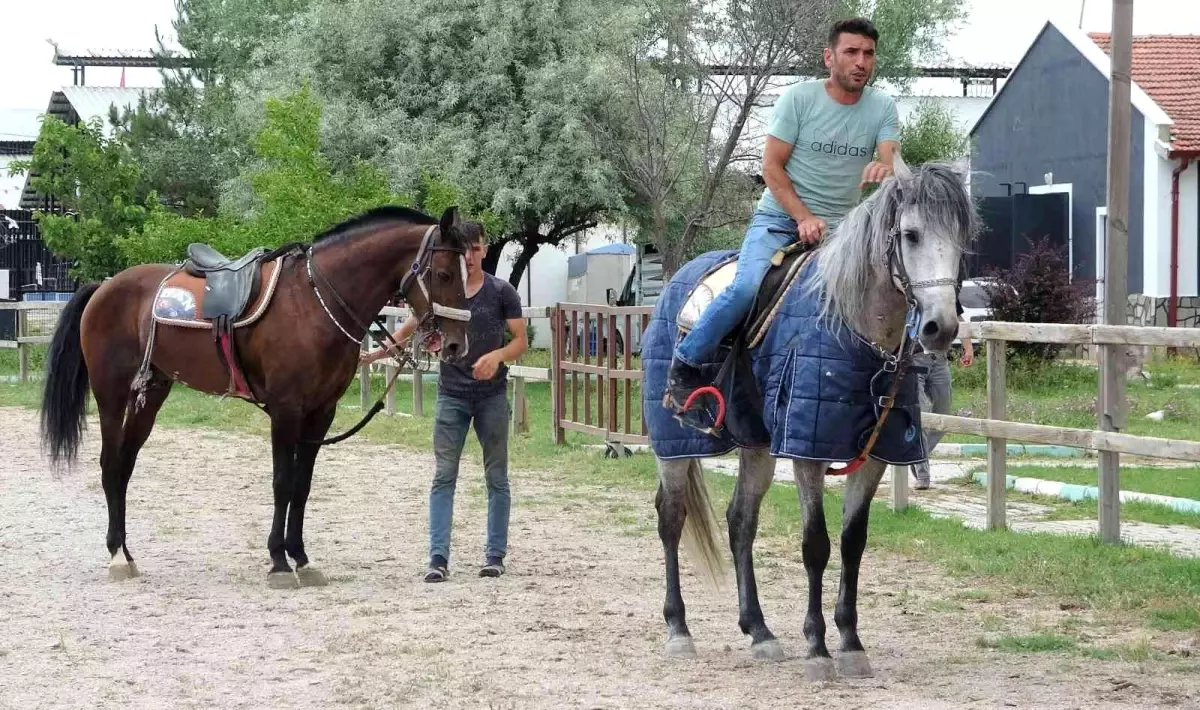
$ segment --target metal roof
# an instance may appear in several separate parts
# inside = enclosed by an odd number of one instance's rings
[[[152,87],[104,87],[70,86],[58,91],[53,92],[45,113],[53,116],[67,123],[72,123],[77,120],[88,122],[97,117],[102,121],[104,135],[111,135],[112,128],[108,121],[110,107],[114,105],[122,109],[136,107],[141,96],[150,94],[158,90]],[[41,201],[27,180],[24,182],[20,202],[20,209],[37,209]]]
[[[109,49],[95,48],[76,51],[65,51],[55,45],[54,64],[61,66],[74,66],[149,68],[188,65],[193,61],[186,52],[169,50],[165,53],[157,50],[139,49]]]

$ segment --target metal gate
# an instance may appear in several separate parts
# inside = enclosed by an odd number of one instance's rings
[[[983,229],[974,252],[967,258],[967,277],[972,278],[981,276],[990,268],[1010,268],[1019,256],[1028,252],[1030,243],[1044,237],[1049,237],[1052,243],[1060,248],[1065,256],[1069,252],[1070,237],[1070,203],[1067,193],[1029,194],[1022,193],[1004,197],[986,197],[981,200],[980,211]]]

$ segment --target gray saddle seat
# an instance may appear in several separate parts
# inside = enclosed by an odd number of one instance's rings
[[[194,243],[188,246],[186,259],[182,267],[188,274],[206,280],[201,318],[217,320],[223,317],[228,321],[236,320],[253,300],[259,289],[262,256],[269,251],[264,247],[258,247],[235,259],[230,259],[206,244]]]

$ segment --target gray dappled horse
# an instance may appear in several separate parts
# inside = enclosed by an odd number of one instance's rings
[[[916,341],[929,351],[946,351],[959,330],[955,304],[961,255],[976,230],[976,216],[965,186],[965,166],[931,163],[910,169],[897,155],[894,176],[849,213],[813,254],[809,278],[787,297],[806,292],[827,332],[841,331],[834,340],[873,348],[889,365],[897,382],[903,380]],[[666,592],[664,615],[668,628],[667,655],[687,658],[695,655],[680,588],[678,547],[682,536],[702,576],[720,578],[725,564],[698,456],[665,456],[655,447],[660,481],[656,498],[660,537],[665,550]],[[751,554],[761,501],[773,479],[775,440],[768,449],[739,445],[739,467],[735,490],[726,514],[739,594],[739,627],[751,637],[754,658],[780,660],[784,652],[765,623],[757,594]],[[843,677],[870,677],[872,670],[857,631],[857,594],[859,567],[866,542],[870,504],[886,467],[887,457],[868,456],[869,443],[847,469],[841,549],[843,563],[834,619],[842,637],[837,667]],[[821,607],[823,575],[831,550],[823,508],[824,479],[832,461],[791,455],[803,518],[802,556],[809,582],[808,608],[803,628],[807,643],[806,677],[815,680],[832,679],[836,670],[825,641],[826,626]],[[645,405],[652,448],[668,428],[653,398],[663,393],[646,391]],[[919,439],[919,407],[906,410],[907,431],[897,424],[904,440]],[[665,382],[666,359],[644,361],[648,382]],[[676,336],[675,312],[660,313],[659,339]],[[764,397],[760,417],[774,421],[781,400],[779,395]],[[846,431],[844,446],[862,446],[854,431]],[[795,335],[779,334],[788,348],[797,349]],[[777,321],[769,329],[794,327]],[[767,432],[784,429],[768,422]],[[883,424],[875,423],[870,442]],[[755,378],[772,386],[761,372]],[[671,280],[682,279],[687,266]]]

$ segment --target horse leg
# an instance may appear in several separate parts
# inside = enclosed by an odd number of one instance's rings
[[[278,589],[293,588],[297,587],[297,580],[288,564],[285,546],[285,526],[287,522],[288,510],[294,496],[297,464],[297,443],[301,429],[298,419],[289,415],[275,414],[272,418],[272,434],[274,512],[271,531],[268,537],[268,551],[273,563],[268,575],[269,586]]]
[[[136,395],[130,395],[127,405],[119,453],[119,477],[116,488],[117,520],[119,527],[119,538],[124,558],[118,558],[115,552],[110,560],[109,575],[111,580],[127,579],[138,576],[138,571],[127,545],[126,526],[127,492],[140,450],[148,439],[156,420],[157,414],[170,392],[173,383],[169,380],[161,377],[154,377],[146,384],[144,405],[136,405]]]
[[[842,569],[838,596],[835,612],[835,621],[842,639],[838,662],[841,676],[857,678],[870,677],[874,674],[857,632],[857,598],[859,569],[867,538],[870,506],[885,469],[885,463],[870,460],[849,477],[846,486],[843,511],[843,528],[841,541]]]
[[[326,577],[310,563],[304,549],[303,534],[303,525],[307,499],[310,492],[315,462],[321,444],[305,443],[311,441],[319,441],[325,437],[334,418],[336,408],[309,415],[302,430],[304,441],[297,443],[293,494],[288,514],[286,535],[284,545],[286,553],[295,561],[297,578],[301,586],[324,586],[328,583]]]
[[[689,459],[658,460],[659,483],[655,501],[658,518],[659,536],[664,548],[666,576],[666,596],[663,613],[668,627],[668,638],[665,650],[668,657],[695,658],[696,650],[685,617],[685,608],[680,585],[678,551],[686,517],[685,495],[689,468],[692,464]]]
[[[802,556],[809,583],[808,607],[803,629],[808,646],[805,674],[810,681],[826,681],[835,677],[834,666],[825,641],[826,624],[823,616],[821,603],[823,575],[829,559],[831,547],[823,509],[824,479],[828,465],[823,462],[795,460],[792,465],[799,495],[803,523]]]
[[[761,502],[774,479],[774,460],[767,451],[756,449],[739,449],[739,474],[726,516],[731,549],[734,558],[739,594],[739,628],[752,638],[751,650],[755,659],[776,661],[784,659],[783,649],[766,625],[759,602],[753,565],[753,544],[756,536]]]

